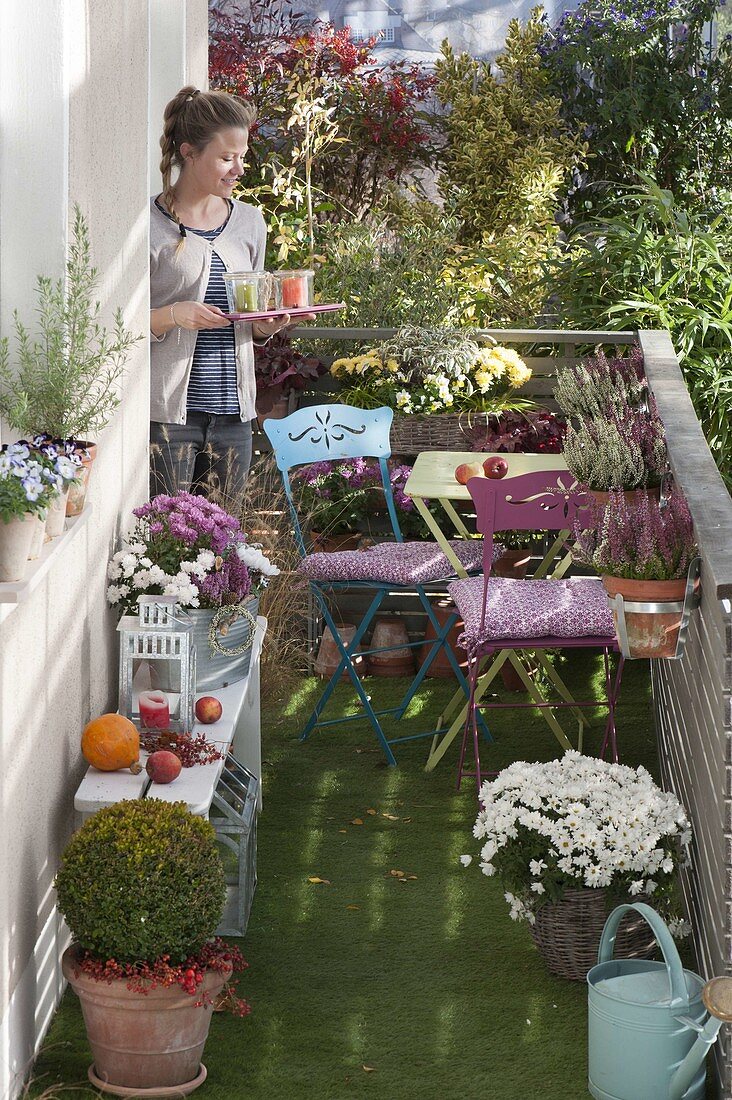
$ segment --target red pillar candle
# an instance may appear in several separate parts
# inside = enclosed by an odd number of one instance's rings
[[[140,692],[138,702],[141,726],[147,729],[168,729],[170,724],[170,715],[168,699],[164,692],[157,690]]]
[[[291,276],[282,279],[281,285],[282,301],[282,308],[299,308],[306,307],[310,304],[308,300],[308,292],[307,277],[303,275]]]

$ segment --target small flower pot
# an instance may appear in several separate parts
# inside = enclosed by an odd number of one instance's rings
[[[415,667],[414,650],[408,648],[409,638],[404,621],[400,616],[382,616],[376,619],[369,649],[384,647],[396,647],[380,653],[370,653],[368,657],[370,675],[386,677],[408,676],[413,675]]]
[[[531,559],[532,553],[531,548],[508,548],[493,563],[491,571],[493,575],[504,578],[517,579],[525,579]]]
[[[659,611],[636,611],[624,610],[630,657],[637,658],[670,658],[675,656],[682,615],[681,610]],[[632,580],[610,576],[603,576],[602,581],[608,595],[611,599],[620,593],[628,603],[683,603],[687,583],[686,579],[658,581]],[[617,632],[618,618],[615,607],[611,605]]]
[[[312,552],[319,553],[334,553],[342,551],[358,549],[362,536],[361,534],[348,533],[339,535],[329,535],[312,530],[310,534],[310,541],[312,545]]]
[[[38,516],[33,513],[27,513],[23,516],[14,518],[7,522],[0,521],[0,582],[18,582],[24,579],[33,538],[38,526]]]
[[[39,558],[43,548],[47,524],[47,516],[36,515],[36,523],[34,527],[31,543],[28,555],[28,560],[33,561]]]
[[[75,516],[80,514],[84,506],[91,470],[97,451],[97,445],[91,442],[78,440],[77,445],[77,451],[80,455],[82,464],[76,478],[70,487],[66,507],[66,516]],[[82,452],[88,451],[88,457]]]
[[[326,627],[322,637],[318,654],[314,664],[314,671],[317,676],[329,680],[337,669],[341,659],[341,652],[337,646],[330,629]],[[341,639],[347,648],[355,634],[357,626],[347,623],[339,623],[337,627]],[[357,651],[352,658],[353,665],[359,677],[368,674],[367,659]],[[344,669],[341,680],[350,682],[350,674]]]
[[[46,535],[50,538],[55,538],[60,536],[64,530],[66,514],[67,502],[69,494],[68,486],[63,492],[56,496],[48,510],[46,525]]]
[[[90,1077],[98,1087],[118,1095],[186,1095],[206,1079],[201,1060],[212,1017],[212,1003],[197,1004],[199,998],[182,990],[179,985],[150,989],[145,994],[128,989],[126,978],[115,979],[110,982],[100,981],[78,968],[76,951],[73,947],[66,950],[62,959],[63,974],[80,1000],[93,1060]],[[231,974],[207,970],[201,988],[212,1002],[217,998]]]
[[[282,384],[278,384],[258,390],[256,397],[256,414],[258,425],[261,430],[265,419],[281,419],[288,415],[289,410],[289,397],[284,393]]]
[[[454,679],[455,673],[443,646],[438,652],[425,674],[425,678]],[[447,643],[454,654],[459,665],[464,671],[467,667],[467,654],[464,649],[458,646],[458,638],[464,628],[463,622],[459,618],[449,632],[447,638]],[[449,617],[456,612],[455,603],[447,599],[432,602],[432,610],[439,624],[443,628]],[[416,650],[418,663],[420,667],[427,658],[436,637],[436,633],[431,621],[427,619],[424,636],[424,644]]]

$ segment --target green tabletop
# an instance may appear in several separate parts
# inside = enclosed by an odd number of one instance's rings
[[[413,497],[455,500],[470,500],[470,495],[467,486],[459,484],[455,479],[454,473],[457,466],[467,462],[483,462],[489,453],[432,451],[419,453],[403,490],[407,495]],[[508,462],[508,477],[535,472],[568,469],[561,454],[515,453],[501,453],[500,457]]]

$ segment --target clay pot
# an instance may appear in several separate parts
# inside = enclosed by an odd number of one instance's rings
[[[682,614],[681,610],[666,612],[642,612],[625,610],[625,618],[630,652],[630,656],[636,658],[667,658],[675,655]],[[610,576],[602,576],[602,582],[610,598],[620,593],[626,602],[641,603],[682,603],[685,595],[686,579],[658,581],[632,580]],[[613,607],[613,617],[617,628],[617,615]]]
[[[46,535],[50,538],[58,537],[63,533],[65,523],[67,502],[69,493],[68,486],[61,494],[57,495],[48,510],[46,525]]]
[[[408,648],[409,638],[404,621],[400,616],[384,616],[376,619],[369,648],[392,646],[403,646],[381,653],[370,653],[368,657],[369,673],[375,676],[391,677],[413,675],[415,668],[414,650]]]
[[[322,637],[318,654],[314,666],[314,673],[323,679],[330,679],[340,663],[341,655],[330,630],[327,626]],[[356,633],[356,625],[348,623],[338,623],[337,628],[341,638],[347,647]],[[357,652],[352,659],[355,670],[359,676],[367,675],[368,670],[366,658],[360,655],[360,645]],[[340,679],[350,681],[349,673],[344,669]]]
[[[39,521],[37,515],[32,512],[5,522],[0,521],[0,582],[17,582],[24,579],[34,534],[37,530]]]
[[[312,552],[332,553],[349,550],[357,550],[363,535],[349,533],[333,536],[314,531],[310,531],[310,539],[312,546]]]
[[[499,577],[515,579],[522,579],[526,577],[532,554],[531,548],[509,548],[493,564],[491,570],[492,574]]]
[[[256,415],[258,424],[261,430],[266,419],[281,419],[287,416],[290,412],[288,396],[284,394],[282,384],[258,390],[256,397]]]
[[[655,486],[651,486],[646,489],[625,490],[622,494],[629,509],[637,508],[646,496],[656,500],[660,500],[661,487],[660,484]],[[610,500],[610,493],[606,491],[593,490],[588,488],[586,491],[600,506],[606,506]]]
[[[84,506],[92,466],[97,453],[97,444],[87,441],[77,440],[77,451],[80,455],[82,464],[75,480],[70,487],[66,507],[66,516],[75,516],[80,514]],[[88,451],[88,458],[83,452]]]
[[[40,556],[43,548],[45,535],[47,526],[47,518],[36,514],[36,523],[34,527],[30,548],[28,554],[28,560],[33,561],[37,560]]]
[[[80,1000],[89,1042],[94,1060],[89,1077],[118,1095],[139,1095],[125,1090],[149,1089],[150,1095],[159,1095],[163,1089],[175,1090],[175,1095],[185,1095],[205,1080],[201,1058],[209,1030],[212,1013],[211,1004],[197,1005],[198,997],[187,994],[178,986],[152,989],[145,994],[128,990],[126,979],[117,979],[108,984],[76,969],[76,950],[72,947],[65,951],[62,960],[63,973]],[[213,999],[217,997],[230,975],[208,970],[200,988]]]
[[[443,647],[438,652],[425,675],[432,678],[447,679],[453,679],[455,674]],[[458,646],[458,638],[464,628],[463,622],[459,619],[450,630],[447,641],[461,668],[465,670],[467,666],[467,655],[465,650]],[[448,619],[456,610],[454,603],[449,598],[433,602],[432,606],[434,615],[442,628]],[[425,661],[436,636],[431,620],[427,620],[424,636],[424,645],[416,650],[419,667]]]

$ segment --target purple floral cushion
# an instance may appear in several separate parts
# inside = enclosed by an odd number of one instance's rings
[[[312,554],[303,558],[297,570],[312,580],[333,581],[373,581],[404,585],[422,584],[454,576],[454,570],[443,552],[432,542],[384,542],[362,550]],[[450,544],[466,571],[470,572],[482,567],[482,541],[454,540]],[[497,548],[498,555],[503,548]]]
[[[471,651],[492,641],[522,638],[542,639],[547,637],[572,638],[592,636],[613,638],[615,634],[613,620],[603,585],[598,579],[572,578],[564,580],[522,580],[494,577],[489,578],[485,622],[481,625],[484,584],[482,575],[452,582],[447,588],[464,622],[464,631],[458,643]]]

